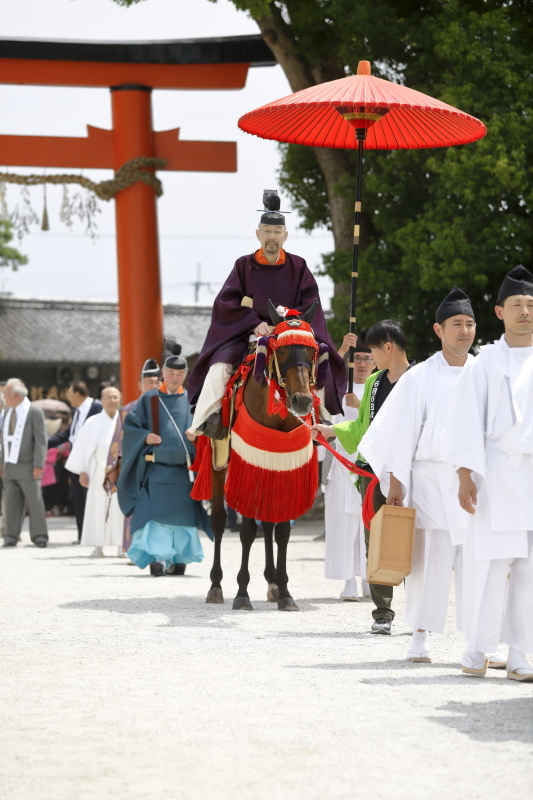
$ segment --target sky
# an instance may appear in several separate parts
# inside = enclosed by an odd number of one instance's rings
[[[255,232],[264,188],[278,188],[279,146],[239,131],[236,120],[247,111],[292,93],[281,67],[250,68],[245,89],[232,91],[153,91],[154,130],[180,129],[180,139],[237,141],[238,173],[159,172],[165,191],[158,204],[163,302],[188,304],[194,301],[194,282],[200,264],[201,280],[209,285],[200,289],[199,303],[210,304],[239,256],[256,250]],[[255,23],[228,0],[147,0],[131,8],[120,7],[110,0],[18,0],[2,7],[2,37],[102,40],[161,40],[251,34],[259,32]],[[41,232],[38,226],[17,245],[30,261],[17,272],[0,269],[0,290],[19,296],[117,300],[114,202],[99,202],[98,239],[93,242],[79,221],[71,231],[58,219],[63,189],[49,185],[46,193],[51,231]],[[107,89],[12,86],[0,85],[0,134],[86,136],[86,124],[111,129],[110,95]],[[305,258],[313,272],[319,267],[321,254],[333,249],[332,235],[324,229],[308,234],[298,228],[298,214],[287,216],[289,233],[288,250]],[[328,307],[333,288],[329,277],[317,277],[324,306]],[[32,205],[40,217],[43,207],[43,188],[31,188]],[[86,175],[97,182],[112,177],[111,171],[85,170]],[[8,186],[7,203],[11,211],[20,197],[18,187]],[[29,173],[41,170],[9,167],[10,172]],[[290,210],[290,200],[281,193],[283,209]]]

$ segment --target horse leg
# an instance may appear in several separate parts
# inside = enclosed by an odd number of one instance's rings
[[[249,554],[257,533],[257,526],[255,520],[243,517],[240,530],[240,535],[242,550],[242,555],[241,566],[237,578],[239,589],[233,603],[233,610],[254,610],[250,601],[247,589],[250,580],[250,576],[248,567],[249,563]]]
[[[265,565],[264,576],[268,585],[267,596],[267,600],[271,602],[276,602],[279,598],[278,588],[274,580],[275,572],[275,568],[273,548],[273,535],[274,523],[262,522],[262,526],[264,533],[265,555]]]
[[[213,563],[210,575],[211,582],[211,586],[207,594],[206,603],[222,604],[224,601],[221,583],[223,575],[221,564],[221,547],[222,539],[225,528],[227,515],[224,504],[224,492],[225,470],[213,471],[213,492],[211,514],[211,525],[214,537],[214,554]]]
[[[277,559],[277,564],[275,574],[275,583],[277,584],[279,592],[278,609],[286,611],[298,611],[299,609],[297,605],[291,596],[288,589],[288,576],[286,570],[286,562],[287,548],[290,536],[290,521],[276,524],[275,535],[276,543],[278,548]]]

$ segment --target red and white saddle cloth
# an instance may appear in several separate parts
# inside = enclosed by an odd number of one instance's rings
[[[318,486],[318,472],[317,453],[312,441],[309,429],[302,424],[289,433],[276,431],[259,424],[252,419],[242,402],[238,410],[237,419],[231,433],[231,455],[228,468],[225,493],[228,505],[244,516],[268,522],[282,522],[298,518],[312,507]]]

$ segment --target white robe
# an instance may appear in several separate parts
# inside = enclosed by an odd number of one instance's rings
[[[416,509],[416,529],[411,573],[406,579],[405,618],[411,628],[444,632],[452,570],[455,567],[458,619],[460,625],[461,554],[460,548],[467,536],[467,515],[457,503],[458,478],[453,467],[439,459],[450,399],[464,368],[450,366],[440,351],[405,373],[382,407],[360,444],[359,450],[379,478],[383,495],[388,496],[391,471],[402,484],[405,504]],[[467,363],[475,360],[469,355]]]
[[[363,594],[369,594],[368,586],[365,581],[366,571],[366,563],[364,533],[361,514],[361,500],[359,492],[354,484],[355,477],[333,457],[325,493],[325,521],[326,535],[324,572],[326,579],[347,580],[360,575],[363,581]],[[340,414],[333,417],[333,424],[346,420],[357,419],[359,410],[346,405],[343,399],[344,416]],[[354,462],[357,454],[349,455],[337,439],[336,444],[337,451],[350,461]],[[354,392],[360,400],[364,390],[364,384],[354,384]]]
[[[84,472],[89,476],[89,485],[83,523],[81,544],[85,546],[103,547],[108,546],[118,546],[122,544],[124,517],[120,510],[116,491],[109,498],[103,486],[109,449],[119,414],[112,418],[103,410],[101,413],[90,417],[79,431],[66,465],[66,469],[77,474]]]
[[[464,369],[451,401],[441,457],[456,468],[463,467],[470,469],[478,490],[476,513],[469,517],[469,536],[464,548],[464,579],[463,628],[467,637],[469,651],[493,652],[500,640],[522,652],[533,652],[533,557],[531,552],[533,519],[533,348],[509,348],[503,336],[493,344],[484,346],[475,360]]]

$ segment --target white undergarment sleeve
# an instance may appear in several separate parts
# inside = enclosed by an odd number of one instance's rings
[[[210,415],[220,409],[223,396],[230,377],[233,372],[233,365],[221,362],[212,364],[208,372],[198,399],[191,427],[194,432],[205,422]]]

